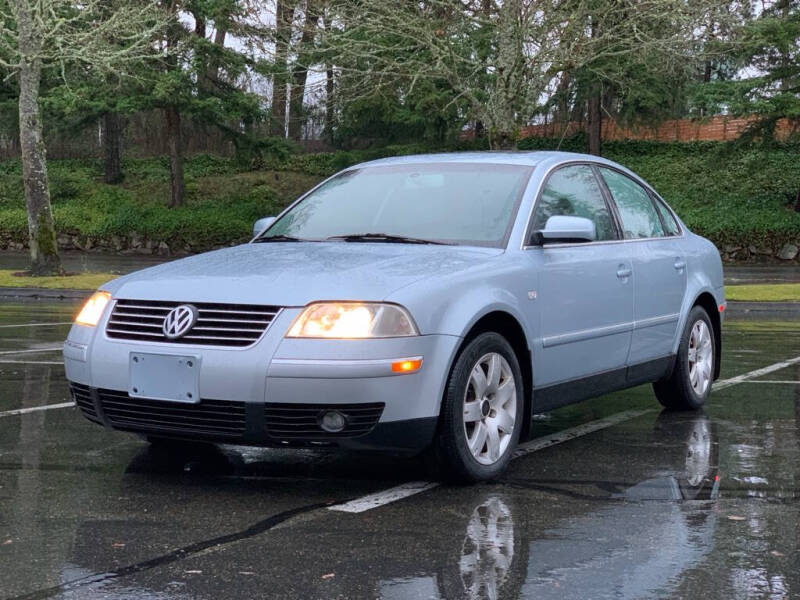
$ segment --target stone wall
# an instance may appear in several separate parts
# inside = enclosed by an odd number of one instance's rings
[[[210,246],[206,245],[189,245],[175,246],[164,240],[148,239],[135,232],[127,236],[112,236],[108,238],[89,237],[82,235],[63,233],[57,235],[59,249],[73,251],[117,253],[123,255],[143,255],[182,256],[227,247],[223,245]],[[0,251],[5,249],[20,251],[26,250],[28,246],[26,241],[0,233]],[[249,238],[232,241],[228,246],[232,246],[247,242]]]
[[[787,243],[778,248],[763,246],[759,247],[755,246],[742,246],[724,245],[720,250],[721,256],[725,262],[755,262],[775,260],[783,262],[800,262],[800,254],[798,248],[800,241],[796,243]]]

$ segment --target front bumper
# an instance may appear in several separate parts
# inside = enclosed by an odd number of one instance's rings
[[[383,407],[381,403],[339,405],[331,404],[299,405],[270,403],[266,404],[204,400],[194,406],[130,398],[126,393],[89,387],[72,383],[71,389],[76,405],[88,420],[111,429],[131,432],[154,437],[268,447],[339,447],[357,450],[379,450],[405,454],[417,452],[427,447],[433,439],[437,423],[437,417],[429,417],[385,422],[379,420]],[[332,408],[347,415],[349,423],[343,432],[328,433],[317,426],[316,415]],[[295,408],[295,416],[288,417],[299,423],[294,429],[276,427],[275,406],[284,412],[287,406]],[[366,406],[359,411],[353,408],[359,406]]]
[[[284,339],[284,334],[300,309],[284,309],[254,346],[240,349],[120,340],[106,337],[104,320],[95,328],[74,325],[64,349],[65,367],[77,403],[87,418],[107,427],[155,436],[266,446],[334,445],[351,448],[378,448],[401,452],[422,450],[433,438],[447,374],[460,339],[454,336],[438,335],[368,340]],[[133,398],[128,395],[130,355],[135,352],[202,356],[198,390],[202,399],[197,405]],[[342,432],[325,432],[317,421],[322,412],[333,408],[346,416],[348,425]],[[421,370],[406,375],[391,372],[391,361],[408,357],[423,357]]]

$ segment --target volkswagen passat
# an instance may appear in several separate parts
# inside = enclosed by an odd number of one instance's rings
[[[157,266],[111,281],[91,297],[78,315],[64,347],[66,371],[76,403],[89,420],[114,429],[140,433],[153,440],[168,438],[270,446],[334,446],[411,453],[429,448],[439,457],[446,475],[466,481],[495,477],[507,464],[533,413],[651,381],[659,402],[670,408],[696,409],[704,403],[719,372],[721,319],[725,304],[720,256],[712,243],[690,232],[650,185],[622,166],[593,156],[550,152],[428,155],[386,159],[350,167],[320,184],[276,217],[259,220],[250,243]]]

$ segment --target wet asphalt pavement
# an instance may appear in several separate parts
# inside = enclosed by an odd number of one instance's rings
[[[648,386],[603,397],[535,418],[533,439],[499,482],[466,487],[442,485],[363,512],[342,512],[328,507],[411,482],[432,481],[423,460],[304,450],[277,451],[235,447],[154,448],[133,435],[105,430],[85,420],[74,407],[38,408],[70,402],[58,348],[68,332],[68,323],[77,307],[69,302],[0,303],[0,598],[379,598],[383,599],[520,598],[800,598],[800,361],[782,366],[800,355],[800,321],[732,319],[725,323],[723,377],[703,413],[662,413]]]

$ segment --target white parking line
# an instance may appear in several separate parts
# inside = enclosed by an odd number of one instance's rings
[[[795,364],[800,363],[800,356],[783,361],[733,377],[728,379],[715,382],[713,388],[714,391],[718,391],[754,378],[774,372]]]
[[[0,359],[0,364],[25,364],[48,365],[62,365],[65,363],[62,361],[35,361],[13,360],[4,360]]]
[[[514,458],[516,458],[589,434],[652,412],[655,409],[647,409],[636,411],[625,411],[606,418],[600,419],[534,439],[519,445],[514,454]]]
[[[73,322],[58,322],[56,323],[40,323],[18,324],[12,324],[0,325],[0,328],[9,328],[30,327],[53,326],[71,325]]]
[[[63,350],[63,345],[61,345],[56,347],[50,348],[32,349],[22,350],[4,351],[0,351],[0,355],[11,355],[33,353],[39,353],[61,351]]]
[[[800,381],[788,380],[748,380],[741,383],[756,384],[783,384],[800,385]]]
[[[341,504],[330,506],[329,510],[353,513],[360,513],[433,488],[440,484],[433,482],[418,481],[407,483],[372,494]]]
[[[75,405],[74,402],[68,402],[64,403],[52,404],[33,407],[18,409],[2,412],[0,412],[0,418],[3,417],[24,414],[53,409],[57,409],[71,407]]]

